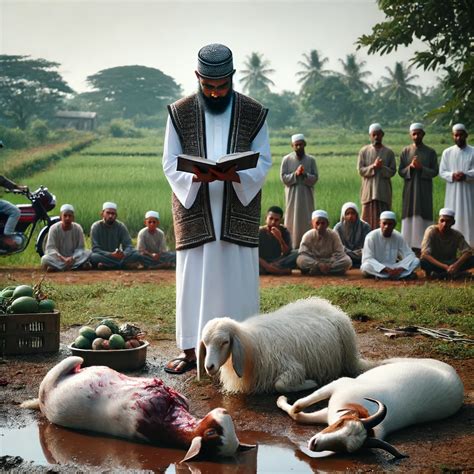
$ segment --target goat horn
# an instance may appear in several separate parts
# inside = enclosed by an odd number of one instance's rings
[[[408,456],[400,453],[395,447],[388,443],[380,439],[372,437],[368,437],[363,446],[365,448],[377,448],[382,449],[388,452],[398,459],[406,458],[410,456]]]
[[[378,408],[377,412],[370,416],[361,420],[362,423],[367,430],[371,429],[377,425],[382,422],[386,415],[387,409],[385,405],[381,402],[377,400],[369,398],[365,398],[365,400],[371,401],[377,404],[379,408]]]

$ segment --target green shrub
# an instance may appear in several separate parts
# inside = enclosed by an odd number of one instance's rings
[[[18,128],[9,128],[0,126],[0,137],[6,149],[20,149],[26,147],[28,144],[28,136],[26,132]]]
[[[36,141],[42,144],[48,139],[49,133],[49,128],[47,124],[44,120],[36,119],[31,124],[31,128],[30,126],[32,136],[34,137]]]
[[[122,138],[126,137],[133,138],[138,138],[143,136],[142,132],[135,128],[133,122],[129,120],[121,119],[115,119],[110,122],[109,131],[112,136],[118,138]]]

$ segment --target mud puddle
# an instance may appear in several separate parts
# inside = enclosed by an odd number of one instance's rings
[[[355,465],[351,459],[319,458],[315,459],[308,456],[303,452],[305,446],[298,446],[287,438],[276,436],[261,432],[245,432],[245,436],[239,436],[242,442],[258,444],[257,449],[243,452],[235,457],[223,460],[202,461],[180,464],[180,460],[184,457],[185,450],[158,447],[66,429],[50,423],[43,418],[19,429],[0,428],[1,455],[19,456],[26,462],[41,466],[53,468],[57,465],[67,465],[88,470],[106,471],[129,470],[144,470],[163,473],[256,473],[319,472],[353,470]]]

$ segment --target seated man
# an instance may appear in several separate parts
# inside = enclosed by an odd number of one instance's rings
[[[452,228],[455,222],[455,212],[448,208],[442,208],[439,213],[439,217],[438,224],[430,226],[426,229],[422,243],[421,256],[421,267],[425,272],[427,277],[444,278],[461,278],[467,276],[466,270],[474,267],[474,262],[473,249],[469,246],[464,237],[460,232]]]
[[[269,274],[282,275],[291,274],[291,270],[296,268],[296,259],[298,254],[298,250],[292,250],[291,236],[287,228],[282,225],[281,222],[283,215],[283,210],[277,206],[273,206],[268,209],[266,217],[266,225],[259,228],[259,260],[260,274]]]
[[[92,224],[90,233],[92,249],[92,253],[90,260],[93,266],[99,269],[104,269],[137,268],[139,265],[140,256],[136,249],[133,247],[130,235],[125,225],[121,222],[117,220],[117,205],[112,202],[104,202],[101,215],[103,219]]]
[[[60,207],[60,215],[61,221],[52,225],[48,233],[45,255],[41,259],[42,267],[47,271],[58,271],[75,269],[80,268],[88,269],[92,267],[88,260],[92,251],[85,249],[84,235],[82,227],[78,224],[74,222],[74,209],[72,205],[65,204]]]
[[[0,199],[0,214],[4,214],[7,218],[0,241],[1,246],[9,250],[16,250],[19,246],[14,237],[15,229],[20,217],[20,211],[18,207],[6,200]],[[0,186],[11,191],[16,189],[21,190],[25,190],[27,186],[20,186],[5,177],[0,175]]]
[[[345,253],[352,259],[352,268],[359,268],[361,263],[363,246],[367,235],[371,230],[370,225],[360,219],[357,205],[352,202],[347,202],[342,206],[340,220],[334,227],[334,231],[338,233],[344,248]]]
[[[343,246],[337,233],[332,230],[328,229],[329,221],[327,212],[323,210],[317,210],[312,213],[312,229],[306,232],[302,238],[297,259],[297,265],[301,270],[302,273],[309,273],[310,275],[331,274],[344,274],[351,266],[351,260],[349,256],[345,254]]]
[[[145,227],[139,231],[137,239],[137,247],[138,251],[141,255],[142,262],[145,268],[171,268],[175,267],[176,259],[176,252],[167,251],[165,235],[163,231],[159,227],[159,213],[155,211],[148,211],[145,215]]]
[[[364,276],[395,280],[416,278],[415,270],[420,264],[419,260],[398,231],[394,230],[396,223],[396,216],[394,212],[390,211],[383,211],[380,216],[380,228],[372,231],[366,236],[362,254],[362,263],[360,268]]]

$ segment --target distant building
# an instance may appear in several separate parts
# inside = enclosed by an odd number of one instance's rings
[[[78,130],[95,130],[97,123],[97,112],[68,111],[59,111],[54,115],[60,128],[74,128]]]

